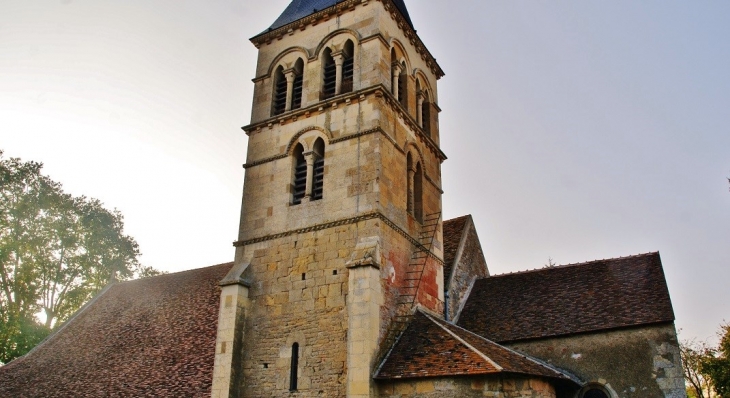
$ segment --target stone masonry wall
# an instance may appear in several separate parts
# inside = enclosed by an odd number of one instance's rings
[[[372,132],[373,122],[357,124],[362,117],[375,114],[374,101],[366,99],[352,104],[342,104],[294,121],[290,120],[264,128],[250,135],[247,163],[253,165],[247,168],[244,186],[256,189],[244,189],[243,201],[239,239],[244,240],[269,235],[353,216],[374,210],[377,203],[376,182],[379,157],[377,153],[377,134]],[[324,199],[292,206],[292,181],[294,169],[294,160],[292,154],[286,150],[299,142],[311,147],[317,137],[325,140]],[[269,159],[273,156],[278,158],[257,165],[257,161]],[[363,131],[370,131],[366,135],[352,136]]]
[[[513,378],[501,378],[497,376],[483,377],[468,377],[440,378],[413,380],[392,381],[379,383],[379,397],[384,398],[475,398],[479,397],[502,398],[555,398],[555,391],[551,384],[539,379]]]
[[[673,325],[648,326],[629,329],[511,344],[510,347],[546,361],[574,374],[587,383],[594,382],[605,385],[616,394],[616,398],[685,398],[684,382],[676,333]]]
[[[380,273],[382,299],[379,341],[383,340],[393,317],[400,286],[408,268],[412,248],[411,243],[397,231],[378,218],[364,221],[257,243],[239,249],[242,253],[239,261],[251,263],[242,276],[251,286],[249,291],[250,307],[245,321],[243,351],[243,372],[241,389],[243,397],[321,396],[320,391],[327,396],[343,396],[347,374],[346,360],[347,316],[345,305],[349,288],[347,263],[359,238],[378,235],[383,243]],[[442,288],[442,272],[440,263],[431,261],[424,274],[422,293],[429,297],[428,306],[436,312],[443,308],[436,292]],[[292,395],[288,390],[291,355],[291,346],[296,342],[300,346],[298,391]]]
[[[345,308],[347,291],[348,271],[345,265],[360,234],[374,235],[373,220],[335,227],[320,231],[295,235],[247,246],[244,256],[250,258],[250,264],[243,276],[251,285],[250,292],[251,307],[245,323],[245,340],[243,346],[243,384],[240,388],[244,397],[293,397],[336,396],[345,396],[347,319]],[[298,392],[289,393],[289,376],[293,343],[299,343],[299,365]]]

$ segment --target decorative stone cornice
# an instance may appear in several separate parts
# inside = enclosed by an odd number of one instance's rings
[[[377,90],[382,89],[382,85],[376,85],[368,88],[346,93],[331,97],[326,100],[320,101],[307,107],[289,111],[268,118],[256,123],[254,123],[241,127],[249,136],[261,130],[266,127],[271,127],[275,124],[285,124],[290,121],[295,121],[300,117],[307,117],[315,112],[322,112],[329,107],[337,107],[340,103],[353,104],[365,99],[369,95],[374,94]]]
[[[243,164],[243,168],[246,169],[267,163],[278,160],[283,159],[288,157],[288,153],[283,153],[285,154],[281,154],[265,158],[255,161],[249,163]]]
[[[392,0],[344,0],[332,6],[313,13],[305,17],[278,28],[263,32],[251,38],[250,41],[258,48],[275,40],[281,39],[286,35],[290,35],[294,34],[295,30],[304,30],[308,26],[313,26],[323,21],[329,20],[333,17],[354,9],[361,4],[365,6],[371,1],[380,1],[396,22],[408,40],[415,48],[417,52],[435,75],[439,79],[444,76],[444,72],[437,63],[435,58],[426,47],[417,34],[400,12]]]
[[[441,163],[448,158],[438,146],[416,121],[393,96],[384,85],[380,84],[353,92],[339,95],[304,108],[286,112],[282,114],[271,117],[260,122],[251,124],[241,128],[249,135],[262,131],[264,127],[273,127],[274,124],[285,124],[290,121],[295,121],[301,116],[307,117],[314,112],[322,112],[328,107],[337,107],[340,103],[353,104],[363,100],[370,95],[374,95],[379,98],[383,98],[400,116],[408,126],[416,135],[437,157]],[[267,160],[268,161],[279,159],[281,155],[277,155]],[[263,161],[255,161],[254,164],[261,164]]]
[[[413,245],[426,252],[428,256],[443,265],[443,260],[427,248],[415,238],[387,217],[378,211],[374,211],[354,217],[346,218],[329,222],[291,230],[279,233],[233,242],[233,246],[237,247],[241,247],[253,244],[286,237],[293,235],[301,234],[318,231],[340,226],[352,224],[374,219],[379,219],[386,225],[405,238]]]

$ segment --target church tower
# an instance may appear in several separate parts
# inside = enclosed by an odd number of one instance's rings
[[[416,307],[441,317],[443,313],[444,292],[440,165],[446,158],[439,145],[437,80],[444,74],[416,33],[403,0],[293,0],[271,27],[250,40],[259,49],[251,123],[243,128],[249,137],[241,215],[234,267],[221,283],[222,288],[213,385],[213,397],[376,397],[372,374]]]

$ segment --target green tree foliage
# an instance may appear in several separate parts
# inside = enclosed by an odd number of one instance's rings
[[[721,339],[717,348],[712,350],[711,355],[704,359],[701,367],[702,371],[708,375],[712,380],[715,390],[720,398],[730,398],[730,323],[722,325],[718,334]]]
[[[16,158],[4,158],[0,150],[0,362],[5,363],[24,354],[49,334],[54,326],[66,320],[95,294],[112,280],[154,275],[156,271],[138,263],[139,249],[135,240],[123,232],[123,217],[117,210],[109,211],[96,199],[77,197],[64,193],[60,184],[41,174],[42,163],[24,162]],[[43,322],[39,321],[38,314],[44,314]]]
[[[708,374],[702,370],[702,366],[705,361],[712,356],[712,348],[705,343],[692,340],[693,341],[682,341],[680,344],[680,351],[684,375],[687,386],[687,392],[688,398],[714,398],[712,380]]]

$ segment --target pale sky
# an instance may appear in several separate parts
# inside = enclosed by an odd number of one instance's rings
[[[472,213],[491,272],[495,274],[543,267],[549,260],[562,264],[660,251],[682,338],[711,338],[723,319],[730,320],[730,194],[726,177],[730,175],[730,1],[693,2],[668,0],[570,1],[406,0],[415,28],[447,74],[439,83],[442,148],[449,158],[443,165],[445,219]],[[126,231],[140,243],[143,263],[170,272],[232,261],[237,230],[247,140],[240,127],[249,123],[256,50],[247,39],[268,27],[285,8],[289,0],[0,0],[0,148],[9,156],[44,162],[45,172],[73,194],[92,196],[125,214]]]

